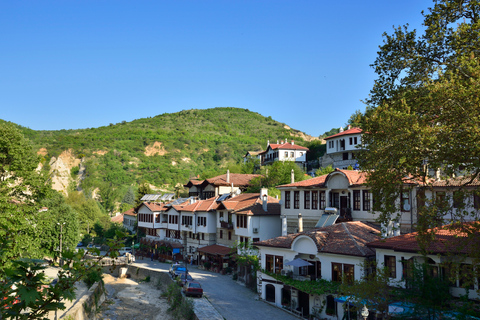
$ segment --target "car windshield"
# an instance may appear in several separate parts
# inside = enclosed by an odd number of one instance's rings
[[[200,284],[196,283],[191,283],[190,282],[189,287],[194,288],[201,288]]]
[[[186,268],[184,267],[180,267],[176,268],[176,271],[181,272],[185,272],[186,270]]]

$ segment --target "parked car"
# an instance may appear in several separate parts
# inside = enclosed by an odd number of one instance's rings
[[[122,256],[126,254],[127,253],[132,253],[132,248],[130,247],[124,247],[120,249],[119,250],[119,255]]]
[[[182,290],[186,296],[190,296],[189,295],[193,296],[197,296],[202,297],[203,295],[203,290],[199,282],[193,281],[189,281],[184,285]]]
[[[170,267],[169,272],[173,279],[174,278],[178,275],[178,273],[182,272],[186,272],[186,268],[183,266],[179,264],[174,264]]]
[[[180,272],[175,278],[178,282],[179,285],[183,287],[185,282],[189,282],[194,280],[193,279],[190,274],[188,274],[185,272]]]

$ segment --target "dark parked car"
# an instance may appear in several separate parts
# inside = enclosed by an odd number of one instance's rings
[[[178,282],[180,286],[183,286],[185,282],[189,282],[194,280],[193,279],[189,273],[187,276],[185,272],[181,272],[177,274],[176,277],[175,277]]]
[[[183,287],[183,291],[186,296],[197,296],[202,297],[203,293],[203,290],[200,284],[201,283],[199,283],[195,281],[189,281],[191,282],[187,282]]]

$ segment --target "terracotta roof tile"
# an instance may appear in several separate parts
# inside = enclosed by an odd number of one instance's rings
[[[136,211],[135,213],[135,208],[132,208],[128,210],[123,213],[125,215],[136,217],[137,215]]]
[[[311,230],[305,232],[292,234],[254,243],[254,245],[259,246],[287,248],[291,248],[293,241],[300,236],[309,236],[315,243],[319,253],[327,253],[347,255],[358,256],[371,256],[376,253],[372,248],[368,248],[366,244],[380,238],[379,234],[379,230],[363,222],[357,221],[355,222],[345,222]]]
[[[289,150],[293,149],[294,150],[304,150],[308,151],[309,149],[306,147],[301,146],[294,144],[288,143],[284,143],[282,144],[269,144],[269,147],[268,145],[267,149],[270,148],[273,150],[278,150],[276,149],[283,150],[287,149]]]
[[[260,193],[244,193],[232,198],[222,201],[222,206],[226,209],[234,213],[240,214],[255,215],[280,215],[280,204],[278,199],[268,196],[267,201],[267,209],[266,213],[263,209],[263,203],[260,197]]]
[[[229,182],[227,182],[227,174],[222,175],[208,179],[204,180],[203,183],[204,184],[208,183],[217,186],[229,186],[233,183],[234,186],[248,186],[253,178],[259,177],[262,175],[256,174],[244,174],[230,173],[229,176]]]
[[[111,218],[111,222],[118,223],[123,223],[124,218],[123,214],[118,214],[120,215],[117,215]]]
[[[337,137],[345,135],[356,134],[362,133],[362,129],[358,128],[359,127],[356,127],[349,129],[330,136],[323,139],[326,140]]]
[[[327,175],[325,175],[293,183],[277,186],[277,188],[290,187],[305,187],[326,188],[326,184],[331,176],[336,173],[340,172],[344,174],[348,180],[351,187],[354,186],[359,186],[365,184],[366,182],[367,173],[365,172],[354,170],[342,170],[337,168],[332,172]]]
[[[186,212],[197,212],[199,211],[206,212],[214,210],[220,205],[216,201],[218,197],[214,197],[209,199],[203,200],[199,200],[194,203],[185,206],[181,206],[181,207],[176,210],[180,210]]]
[[[144,205],[153,212],[164,211],[165,211],[169,208],[165,207],[165,204],[161,203],[153,202],[143,202],[143,206]]]
[[[432,254],[445,254],[450,253],[469,254],[478,250],[480,243],[480,233],[478,232],[480,224],[477,222],[463,224],[463,229],[460,227],[445,226],[431,230],[435,233],[435,238],[428,246],[427,251]],[[375,248],[389,249],[401,252],[420,252],[420,247],[417,241],[418,232],[414,232],[407,234],[393,237],[385,239],[377,240],[367,244],[368,247]]]
[[[202,252],[209,254],[218,255],[222,256],[227,255],[234,252],[234,249],[225,246],[214,244],[216,245],[212,245],[199,248],[198,249],[197,251]]]

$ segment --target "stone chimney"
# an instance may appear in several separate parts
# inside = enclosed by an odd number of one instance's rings
[[[268,210],[268,189],[266,188],[261,188],[260,193],[260,199],[262,202],[262,206],[264,211],[267,212]]]
[[[287,216],[284,214],[285,215],[281,216],[282,222],[282,236],[287,236],[288,232],[286,231],[288,230],[287,227],[288,227],[287,224]]]
[[[227,171],[226,182],[229,183],[230,183],[230,173],[228,169]]]
[[[299,213],[298,216],[298,230],[299,234],[301,232],[303,232],[303,218],[301,213]]]
[[[295,178],[294,171],[292,168],[291,173],[291,183],[294,183],[295,182]]]

